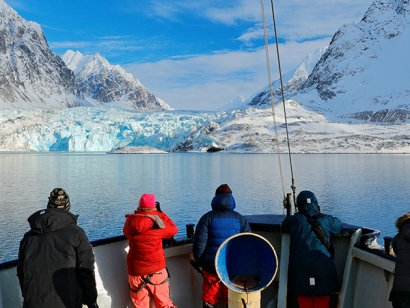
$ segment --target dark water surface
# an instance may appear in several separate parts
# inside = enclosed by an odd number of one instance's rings
[[[211,201],[217,186],[227,182],[232,190],[237,206],[236,210],[243,214],[284,213],[282,206],[283,192],[277,155],[263,154],[186,153],[164,154],[146,154],[64,153],[12,153],[2,152],[0,156],[0,263],[16,258],[20,239],[29,227],[26,219],[34,212],[45,207],[51,190],[56,187],[63,187],[71,198],[71,212],[80,215],[78,222],[92,240],[113,236],[121,235],[125,214],[133,212],[142,193],[154,193],[166,213],[178,224],[181,237],[185,232],[185,224],[196,223],[202,214],[209,210]],[[394,223],[398,216],[409,211],[410,155],[332,154],[292,155],[296,191],[311,190],[317,195],[322,211],[336,216],[345,222],[375,228],[382,232],[381,237],[396,234]],[[288,155],[282,155],[281,159],[285,193],[291,192],[291,180]]]

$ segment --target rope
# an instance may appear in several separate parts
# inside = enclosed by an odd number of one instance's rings
[[[285,106],[284,91],[280,58],[279,47],[276,23],[273,0],[270,0],[271,4],[273,23],[274,26],[275,42],[277,54],[277,59],[279,72],[279,76],[283,107],[285,123],[287,144],[288,149],[288,153],[292,183],[291,186],[293,193],[293,197],[294,203],[296,206],[296,188],[293,173],[293,167],[291,154],[290,147],[290,141],[288,128],[287,115]],[[266,25],[264,5],[264,0],[261,0],[262,18],[263,22],[265,45],[265,50],[267,62],[268,77],[269,83],[270,95],[274,126],[278,158],[280,171],[280,175],[282,184],[282,189],[284,200],[286,199],[284,187],[284,184],[282,168],[280,157],[279,139],[277,129],[276,119],[274,107],[274,97],[270,70],[269,49]]]
[[[282,187],[282,192],[284,197],[285,195],[284,183],[283,174],[280,153],[279,140],[276,121],[276,117],[274,103],[274,99],[271,76],[270,65],[269,53],[268,40],[266,22],[264,6],[264,0],[261,0],[261,6],[263,26],[264,33],[265,47],[266,60],[267,64],[268,78],[270,94],[271,105],[273,122],[274,126],[275,139],[276,143],[277,153],[278,160],[280,172],[280,176]]]

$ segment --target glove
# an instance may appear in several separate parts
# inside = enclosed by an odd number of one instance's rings
[[[198,271],[198,273],[202,274],[202,266],[200,261],[194,260],[193,261],[191,258],[190,263],[194,269]]]

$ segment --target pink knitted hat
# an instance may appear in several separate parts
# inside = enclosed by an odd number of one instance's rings
[[[144,208],[156,208],[156,199],[154,194],[143,194],[140,199],[139,203],[139,207]]]

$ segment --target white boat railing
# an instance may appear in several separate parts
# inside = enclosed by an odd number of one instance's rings
[[[278,301],[277,308],[286,308],[287,304],[287,293],[288,271],[289,258],[290,246],[290,234],[282,234],[281,250],[280,263],[279,282],[278,295]]]
[[[392,286],[395,259],[387,254],[379,246],[372,250],[362,243],[367,239],[373,240],[369,229],[353,228],[349,226],[338,236],[331,239],[335,247],[335,260],[342,286],[339,297],[338,308],[392,308],[391,303],[387,301]],[[128,242],[123,236],[93,242],[93,247],[96,259],[96,274],[99,306],[103,308],[114,307],[132,307],[127,280],[126,258]],[[171,278],[170,282],[171,294],[174,304],[180,308],[202,307],[201,294],[202,276],[189,264],[192,257],[192,241],[184,238],[170,243],[165,243],[164,249]],[[261,292],[261,308],[287,308],[287,281],[290,238],[288,234],[282,234],[274,217],[263,217],[260,222],[250,221],[253,231],[271,243],[275,250],[279,261],[279,270],[272,284]],[[22,308],[22,298],[16,272],[16,260],[0,264],[0,308]]]
[[[347,256],[342,285],[339,300],[338,308],[365,307],[389,308],[393,306],[388,300],[394,277],[395,262],[372,252],[361,249],[355,246],[360,242],[363,230],[359,229],[351,236],[351,242]],[[383,253],[376,248],[375,252]]]

